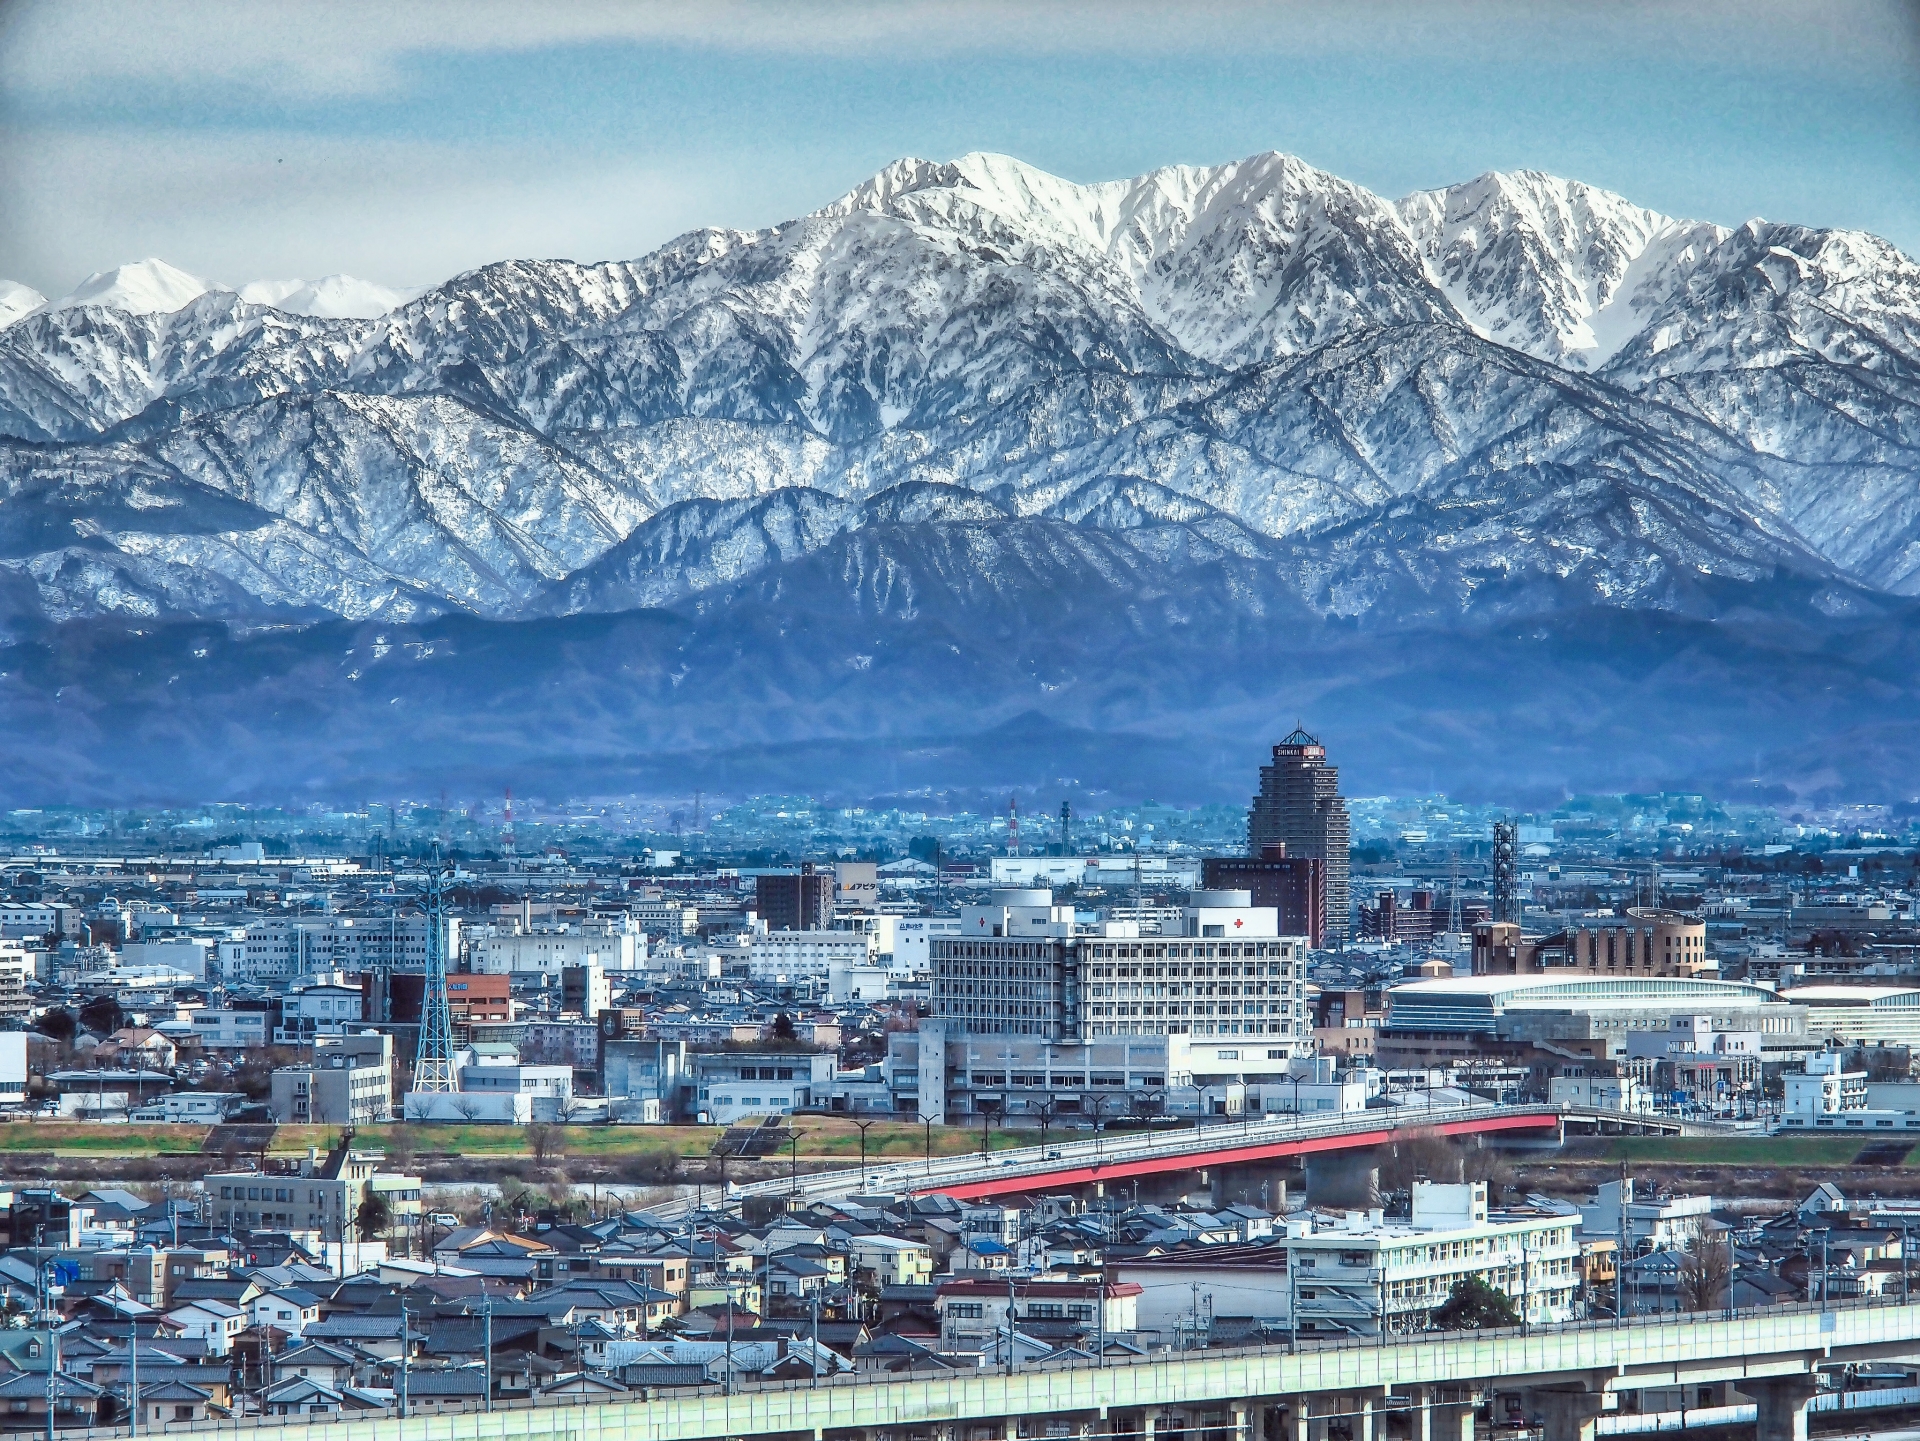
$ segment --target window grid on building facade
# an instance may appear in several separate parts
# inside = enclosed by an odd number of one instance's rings
[[[1312,1026],[1305,1014],[1303,962],[1299,940],[1224,941],[1079,939],[1052,942],[933,938],[933,1012],[976,1034],[1112,1036],[1128,1034],[1308,1036]]]

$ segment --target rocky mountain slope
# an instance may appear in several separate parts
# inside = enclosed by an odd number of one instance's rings
[[[1522,171],[1388,201],[1285,155],[1078,186],[1003,157],[975,154],[947,164],[903,160],[815,213],[759,233],[697,231],[631,263],[501,262],[407,299],[341,278],[217,288],[152,261],[95,277],[58,303],[0,287],[0,630],[20,657],[155,627],[500,624],[567,629],[570,618],[648,612],[658,626],[737,652],[733,726],[773,746],[841,732],[920,733],[926,687],[971,678],[974,717],[1027,711],[1111,726],[1087,686],[1195,625],[1216,677],[1132,705],[1129,725],[1200,735],[1256,728],[1258,685],[1233,700],[1222,669],[1280,626],[1298,647],[1348,656],[1353,636],[1427,635],[1429,650],[1611,612],[1685,617],[1697,644],[1740,643],[1748,678],[1766,674],[1741,626],[1794,635],[1897,624],[1920,577],[1920,265],[1872,236],[1756,221],[1732,229],[1662,216],[1580,183]],[[810,613],[855,678],[886,671],[888,626],[939,631],[946,652],[915,645],[886,705],[767,691],[751,661],[782,645],[781,608]],[[634,725],[657,737],[696,688],[679,682],[639,705]],[[0,704],[40,715],[28,674],[0,653]],[[1906,683],[1892,673],[1855,687],[1864,725]]]

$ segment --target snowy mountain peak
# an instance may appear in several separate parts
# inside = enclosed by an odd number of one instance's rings
[[[45,307],[50,313],[81,307],[102,307],[137,315],[172,313],[211,289],[226,289],[192,275],[155,257],[91,274],[70,293]]]
[[[351,276],[335,274],[312,282],[297,279],[253,281],[239,287],[239,298],[248,303],[268,306],[286,313],[329,319],[376,318],[399,306],[417,292],[402,292]]]
[[[1588,369],[1605,363],[1643,322],[1656,289],[1662,299],[1675,281],[1674,266],[1710,227],[1673,219],[1594,186],[1533,171],[1490,172],[1465,183],[1407,196],[1395,207],[1415,239],[1430,276],[1474,328],[1490,338],[1562,364]]]
[[[45,304],[45,297],[39,292],[25,285],[10,280],[0,279],[0,329]]]

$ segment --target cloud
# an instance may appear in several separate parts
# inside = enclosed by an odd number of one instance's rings
[[[677,234],[708,223],[755,225],[786,218],[780,188],[753,184],[729,161],[669,167],[638,159],[574,156],[536,145],[475,147],[360,138],[130,135],[105,148],[94,137],[53,132],[35,136],[8,163],[15,192],[0,223],[7,270],[50,295],[64,293],[82,276],[138,256],[158,255],[193,273],[234,286],[265,275],[316,277],[341,271],[398,287],[419,286],[503,257],[563,257],[586,261],[637,257]]]
[[[517,0],[339,0],[323,5],[237,0],[149,0],[135,8],[113,0],[19,0],[0,23],[0,85],[25,94],[96,80],[234,86],[297,98],[379,94],[405,87],[409,65],[422,57],[537,51],[596,45],[676,46],[801,55],[916,56],[1000,53],[1026,56],[1230,52],[1486,55],[1520,62],[1535,54],[1543,30],[1559,29],[1569,45],[1592,47],[1597,58],[1626,57],[1675,45],[1698,47],[1718,65],[1910,67],[1915,55],[1914,11],[1901,3],[1851,6],[1841,15],[1782,0],[1716,0],[1683,7],[1627,3],[1604,6],[1524,0],[1429,0],[1425,3],[1309,3],[1303,0],[1051,0],[815,0],[702,0],[698,3],[584,1],[532,6]]]

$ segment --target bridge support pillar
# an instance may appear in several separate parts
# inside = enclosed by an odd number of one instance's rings
[[[1596,1433],[1596,1420],[1602,1409],[1603,1399],[1600,1393],[1577,1391],[1537,1391],[1530,1394],[1543,1419],[1543,1441],[1592,1441]]]
[[[1354,1441],[1378,1441],[1381,1418],[1378,1405],[1379,1398],[1370,1393],[1362,1393],[1358,1398],[1357,1414],[1354,1419]]]
[[[1808,1441],[1808,1404],[1819,1388],[1812,1376],[1801,1375],[1765,1380],[1741,1381],[1738,1388],[1755,1399],[1757,1413],[1756,1441]]]
[[[1446,1404],[1434,1406],[1423,1414],[1428,1417],[1432,1430],[1432,1441],[1475,1441],[1475,1420],[1477,1408],[1471,1404]]]
[[[1414,1408],[1410,1415],[1411,1441],[1434,1441],[1432,1389],[1427,1387],[1414,1387],[1411,1393]]]
[[[1341,1208],[1370,1208],[1379,1201],[1378,1148],[1364,1148],[1315,1153],[1308,1158],[1306,1170],[1307,1193],[1310,1204]]]

